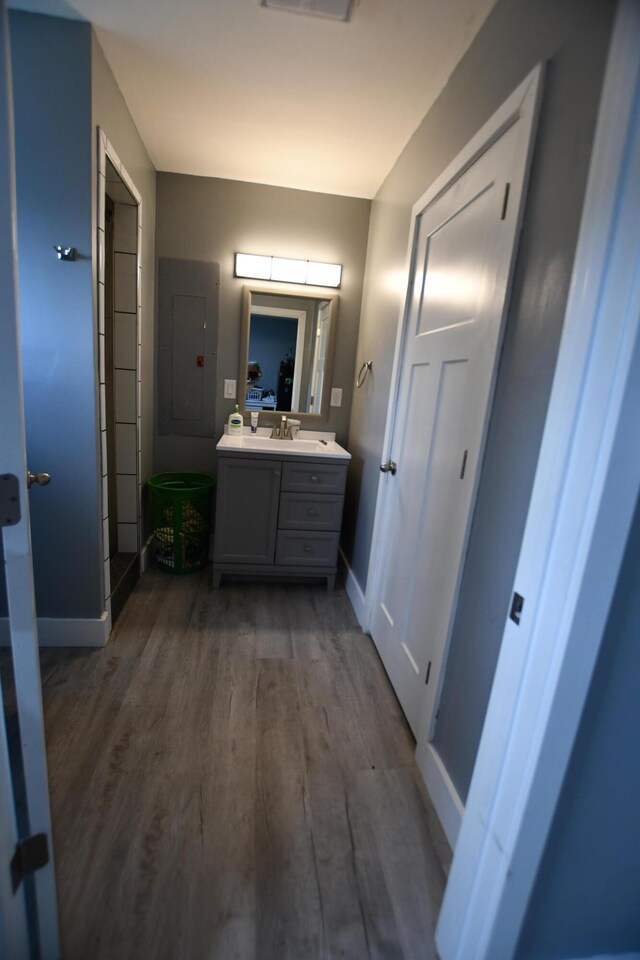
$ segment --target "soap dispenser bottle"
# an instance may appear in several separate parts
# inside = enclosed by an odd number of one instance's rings
[[[244,423],[243,418],[240,412],[238,404],[236,404],[233,411],[229,416],[228,421],[228,435],[240,435],[243,433]]]

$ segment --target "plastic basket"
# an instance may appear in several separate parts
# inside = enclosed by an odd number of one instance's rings
[[[171,572],[182,574],[194,572],[202,568],[208,560],[212,505],[212,494],[216,482],[214,477],[204,474],[182,473],[163,473],[154,475],[148,481],[153,515],[155,538],[155,555],[158,566]]]

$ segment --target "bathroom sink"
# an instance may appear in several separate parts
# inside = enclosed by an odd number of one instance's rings
[[[321,434],[319,439],[314,439],[307,437],[299,437],[294,440],[273,438],[265,434],[254,434],[247,433],[237,436],[224,434],[217,445],[218,450],[234,450],[246,452],[267,453],[277,457],[286,456],[311,456],[332,459],[350,459],[350,454],[333,440],[325,439],[325,435]]]

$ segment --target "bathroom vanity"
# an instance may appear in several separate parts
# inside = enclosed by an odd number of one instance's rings
[[[325,578],[330,591],[334,586],[347,471],[350,454],[335,442],[332,434],[301,431],[296,440],[271,439],[267,430],[258,434],[224,435],[217,446],[218,472],[213,578],[214,588],[219,587],[223,575],[262,576],[273,579],[294,577]]]

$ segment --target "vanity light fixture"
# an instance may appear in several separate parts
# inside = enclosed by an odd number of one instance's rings
[[[337,264],[287,258],[236,253],[235,258],[235,276],[241,278],[257,279],[338,288],[341,282],[342,265]]]

